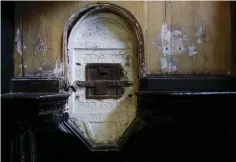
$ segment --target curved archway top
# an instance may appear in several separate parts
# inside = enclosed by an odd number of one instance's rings
[[[131,44],[134,44],[133,40],[135,35],[129,24],[121,18],[121,17],[111,13],[103,12],[105,13],[101,12],[100,13],[92,14],[89,15],[85,18],[76,22],[76,23],[68,36],[68,49],[81,48],[89,48],[84,45],[87,44],[91,49],[93,45],[85,43],[86,41],[92,42],[97,41],[96,46],[96,48],[114,48],[119,47],[119,44],[119,43],[123,42],[123,45],[119,48],[130,48]],[[108,43],[107,45],[106,43],[106,39]]]
[[[136,40],[137,55],[139,59],[139,76],[140,78],[144,76],[144,67],[145,69],[144,60],[144,41],[141,27],[135,17],[126,9],[116,5],[107,3],[94,3],[96,4],[92,4],[88,5],[81,9],[77,12],[73,14],[67,22],[64,28],[63,35],[63,51],[64,71],[64,76],[66,84],[68,85],[67,71],[69,58],[68,57],[68,50],[67,52],[68,44],[68,39],[72,29],[78,21],[82,20],[89,15],[96,13],[105,12],[110,12],[121,17],[122,18],[129,24],[135,34]]]

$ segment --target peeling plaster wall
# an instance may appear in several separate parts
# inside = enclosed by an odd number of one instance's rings
[[[201,1],[194,2],[186,1],[182,2],[178,1],[171,1],[169,2],[146,2],[145,11],[144,33],[145,37],[145,55],[147,70],[150,74],[167,75],[175,74],[220,75],[226,75],[231,74],[231,59],[230,8],[230,2],[212,2]]]
[[[16,49],[17,53],[19,53],[22,57],[22,52],[23,48],[21,47],[23,47],[22,42],[22,30],[18,28],[16,30],[16,34],[15,39]]]
[[[57,77],[62,78],[63,76],[63,64],[62,62],[58,63],[58,61],[54,62],[48,61],[46,61],[34,68],[33,72],[29,72],[25,73],[25,77]],[[25,69],[27,69],[27,65],[24,65]]]
[[[154,48],[161,48],[162,52],[162,54],[160,58],[160,69],[164,72],[169,72],[167,73],[173,72],[177,72],[178,67],[177,67],[176,63],[177,63],[178,56],[185,54],[186,54],[190,57],[191,57],[199,53],[196,47],[194,42],[196,42],[200,44],[203,43],[203,39],[204,39],[203,35],[205,35],[202,26],[200,26],[196,33],[196,37],[191,37],[186,30],[185,30],[179,26],[174,26],[168,27],[168,25],[164,22],[163,21],[162,28],[160,34],[154,42]],[[197,42],[192,40],[197,39]]]
[[[230,8],[229,2],[208,2],[202,1],[196,2],[184,1],[186,2],[164,1],[105,1],[108,3],[112,3],[128,9],[136,18],[142,27],[144,37],[145,53],[145,68],[146,74],[157,74],[161,75],[172,74],[214,74],[222,75],[231,74],[231,69]],[[53,77],[57,76],[62,77],[62,35],[64,26],[70,16],[81,8],[88,4],[94,3],[99,1],[80,1],[76,2],[16,2],[15,11],[15,52],[14,56],[15,64],[15,76],[21,76],[23,70],[26,76],[40,76]],[[22,42],[20,39],[22,34]]]

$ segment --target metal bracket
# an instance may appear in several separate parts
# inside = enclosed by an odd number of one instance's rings
[[[91,81],[75,81],[70,87],[75,93],[79,86],[80,87],[93,87],[97,88],[99,86],[104,85],[106,87],[128,87],[133,85],[133,83],[129,81],[115,80],[95,80]]]

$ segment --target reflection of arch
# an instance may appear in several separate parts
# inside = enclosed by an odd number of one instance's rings
[[[142,30],[138,22],[134,16],[127,10],[121,7],[112,4],[108,4],[106,3],[102,4],[96,3],[98,4],[93,4],[89,5],[84,8],[83,8],[76,13],[72,15],[66,24],[64,28],[63,35],[63,51],[64,71],[64,78],[67,85],[68,86],[69,85],[68,80],[67,71],[69,58],[68,60],[68,53],[67,49],[68,45],[68,38],[72,29],[78,20],[82,19],[91,14],[99,12],[110,12],[117,15],[126,20],[133,30],[136,37],[137,50],[137,54],[139,62],[139,77],[142,77],[144,72],[144,41],[142,33]]]

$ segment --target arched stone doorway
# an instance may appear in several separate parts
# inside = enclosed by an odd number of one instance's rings
[[[63,41],[64,72],[65,80],[68,87],[74,84],[79,85],[70,96],[68,104],[68,112],[73,128],[85,143],[94,149],[107,146],[114,149],[118,145],[130,128],[136,117],[137,99],[135,92],[138,90],[139,80],[143,73],[143,40],[141,28],[135,18],[126,10],[115,5],[107,4],[93,4],[88,6],[72,16],[69,20],[64,29]],[[132,83],[127,86],[119,86],[115,81],[121,82]],[[115,86],[108,86],[115,83]],[[106,83],[101,84],[101,80]]]

